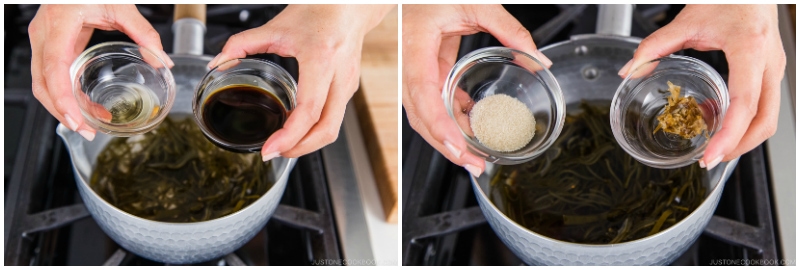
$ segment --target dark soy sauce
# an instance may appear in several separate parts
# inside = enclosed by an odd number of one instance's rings
[[[203,119],[204,124],[213,135],[223,141],[221,147],[234,151],[243,151],[239,149],[235,149],[237,145],[246,145],[262,143],[271,135],[282,127],[287,117],[287,113],[284,107],[277,97],[265,90],[254,86],[237,84],[224,87],[211,94],[204,102]]]

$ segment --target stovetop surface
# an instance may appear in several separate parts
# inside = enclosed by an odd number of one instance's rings
[[[98,265],[102,264],[153,265],[160,264],[126,252],[105,235],[81,207],[70,165],[70,160],[61,141],[54,132],[57,121],[32,97],[30,89],[30,46],[27,35],[27,26],[36,11],[36,5],[6,5],[5,10],[5,154],[5,229],[6,265]],[[474,198],[466,171],[445,159],[410,128],[404,114],[403,121],[403,265],[519,265],[523,263],[499,239],[486,222]],[[290,177],[289,184],[276,214],[259,234],[232,255],[202,263],[206,265],[308,265],[319,259],[341,259],[324,173],[322,155],[314,153],[300,159]],[[774,264],[780,260],[780,244],[775,236],[771,190],[764,147],[758,147],[742,157],[732,177],[728,180],[714,218],[695,244],[673,265],[709,265]],[[262,24],[279,12],[284,6],[264,5],[209,5],[204,54],[216,55],[230,35]],[[506,8],[532,32],[539,48],[566,39],[573,35],[594,32],[596,7],[587,4],[581,14],[556,31],[535,30],[574,5],[551,5],[523,6],[511,5]],[[631,36],[643,37],[669,22],[680,10],[682,6],[664,5],[637,5]],[[140,10],[161,35],[165,50],[169,53],[172,47],[172,5],[140,5]],[[727,65],[723,53],[687,51],[680,52],[712,64],[723,77],[727,77]],[[501,45],[487,34],[477,34],[462,42],[460,56],[480,47]],[[119,32],[96,31],[89,45],[112,40],[131,41]],[[296,61],[271,55],[258,55],[282,65],[296,77]],[[41,222],[48,214],[54,214],[56,223]],[[434,226],[444,219],[448,220],[447,226]]]
[[[57,122],[38,102],[31,94],[30,61],[31,53],[27,35],[27,25],[35,14],[37,5],[7,5],[5,9],[6,30],[4,99],[5,103],[5,265],[163,265],[128,252],[121,248],[102,231],[83,206],[77,191],[70,158],[62,141],[55,133]],[[317,152],[299,158],[291,173],[286,190],[275,213],[265,227],[250,241],[232,254],[199,265],[311,265],[322,261],[341,262],[342,256],[331,205],[322,155]],[[204,54],[213,55],[219,53],[227,38],[238,32],[262,25],[283,9],[285,5],[209,5],[207,12],[207,33],[205,37]],[[171,52],[173,38],[171,29],[173,5],[139,5],[139,9],[159,33],[167,53]],[[89,46],[106,41],[131,41],[125,35],[118,32],[95,31]],[[282,58],[275,55],[254,55],[280,64],[297,79],[297,64],[294,58]]]
[[[404,110],[403,115],[403,246],[403,265],[520,265],[525,264],[505,246],[487,223],[477,204],[467,171],[450,162],[424,141],[409,125]],[[673,265],[727,265],[780,264],[778,239],[775,234],[771,191],[764,147],[760,146],[741,157],[737,167],[727,183],[714,216],[701,236]],[[568,39],[574,35],[595,33],[597,5],[505,5],[506,9],[530,31],[539,48]],[[682,5],[636,5],[630,35],[642,38],[670,22],[682,10]],[[711,65],[726,79],[728,73],[727,64],[723,53],[685,50],[677,53],[697,58]],[[459,57],[475,49],[490,46],[503,46],[495,39],[484,32],[462,38]],[[560,25],[549,23],[568,13],[573,14]]]

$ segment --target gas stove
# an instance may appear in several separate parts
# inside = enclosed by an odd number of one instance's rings
[[[55,132],[57,121],[40,104],[31,93],[30,64],[31,53],[27,35],[27,26],[39,7],[31,5],[6,5],[5,10],[5,117],[5,265],[164,265],[131,253],[120,247],[103,232],[87,211],[78,194],[69,155],[64,144]],[[251,240],[241,248],[225,256],[198,265],[297,265],[342,264],[344,256],[342,238],[337,230],[334,198],[338,196],[328,188],[353,170],[347,151],[337,151],[324,149],[301,157],[290,175],[287,188],[277,209],[265,227]],[[216,55],[230,36],[241,31],[262,25],[281,11],[285,5],[209,5],[207,11],[207,31],[204,42],[204,54]],[[167,54],[171,52],[173,36],[171,29],[173,5],[142,5],[137,7],[159,33]],[[89,46],[106,41],[131,41],[128,37],[118,32],[95,31]],[[297,60],[270,55],[254,55],[280,64],[297,79]],[[328,148],[347,147],[346,136],[339,136],[339,140]]]
[[[450,162],[434,149],[410,127],[404,111],[403,124],[403,236],[402,241],[403,265],[524,265],[523,261],[512,253],[496,235],[484,217],[473,194],[470,177],[466,170]],[[784,264],[779,237],[776,232],[772,191],[768,157],[765,153],[766,147],[762,145],[742,156],[733,174],[728,180],[715,214],[699,239],[672,265],[721,265]],[[597,5],[506,5],[506,9],[528,29],[539,47],[566,40],[574,35],[595,33]],[[636,5],[630,35],[642,38],[670,22],[683,7],[674,5]],[[458,58],[471,51],[488,46],[503,46],[486,32],[462,37]],[[728,70],[723,52],[704,52],[685,50],[677,53],[697,58],[708,63],[727,79]]]

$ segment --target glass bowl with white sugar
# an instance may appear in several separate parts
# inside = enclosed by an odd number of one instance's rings
[[[542,155],[555,141],[564,125],[566,108],[562,92],[554,76],[541,61],[524,52],[504,47],[487,47],[469,53],[460,59],[451,70],[444,84],[443,97],[448,114],[458,127],[466,141],[470,152],[492,163],[507,165],[523,163]]]

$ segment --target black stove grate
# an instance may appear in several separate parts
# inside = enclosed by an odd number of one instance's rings
[[[51,170],[25,170],[22,177],[12,176],[10,185],[13,189],[7,189],[10,201],[17,202],[13,209],[6,208],[6,219],[11,221],[6,239],[6,265],[157,265],[161,264],[132,254],[119,247],[103,233],[80,201],[72,173],[68,154],[60,139],[56,136],[54,132],[41,133],[42,141],[51,141],[52,155],[40,157],[31,156],[23,163],[37,165],[32,159],[43,161],[38,168],[53,166]],[[280,204],[266,226],[249,242],[235,252],[218,259],[203,263],[199,265],[309,265],[316,259],[341,258],[338,241],[327,191],[327,181],[324,175],[321,153],[316,152],[300,158],[290,176],[288,185]],[[33,181],[23,181],[25,175],[49,181],[41,185]],[[36,205],[43,201],[46,210],[35,212]],[[36,186],[48,186],[37,190]]]
[[[465,170],[451,163],[431,147],[418,135],[414,134],[408,149],[409,155],[404,158],[403,179],[404,186],[403,247],[403,265],[518,265],[523,263],[500,240],[490,228],[474,198],[469,176]],[[734,172],[727,182],[720,202],[711,220],[698,240],[691,248],[672,264],[678,265],[704,265],[754,263],[775,264],[779,263],[778,251],[773,226],[769,189],[763,147],[759,147],[741,157]]]
[[[403,111],[403,203],[403,265],[520,265],[524,263],[510,251],[494,233],[486,221],[474,197],[469,176],[464,169],[453,164],[436,151],[411,129]],[[711,265],[778,264],[780,257],[773,222],[771,200],[764,148],[760,146],[741,157],[733,175],[729,178],[714,216],[698,239],[673,265]],[[597,10],[596,5],[540,5],[532,6],[510,5],[505,8],[530,30],[539,48],[568,38],[572,35],[594,33]],[[634,12],[631,35],[643,38],[671,20],[683,7],[668,5],[637,5]],[[484,33],[462,37],[459,57],[478,48],[501,45],[496,39]],[[721,52],[700,52],[685,49],[682,54],[698,58],[712,65],[723,77],[727,77],[727,64]]]
[[[86,210],[78,194],[70,159],[62,140],[55,133],[56,121],[34,98],[30,89],[30,45],[27,41],[27,25],[35,13],[37,5],[7,5],[6,14],[5,85],[4,93],[6,129],[5,134],[5,265],[163,265],[131,253],[121,248],[102,231]],[[321,259],[328,261],[343,261],[333,215],[321,152],[316,152],[300,158],[291,173],[287,187],[278,207],[268,223],[253,239],[235,252],[199,265],[310,265]],[[219,53],[227,38],[238,32],[261,25],[280,12],[286,5],[209,5],[207,12],[207,33],[205,39],[204,53],[211,55]],[[170,53],[172,46],[172,5],[140,5],[139,10],[150,21],[161,36],[165,50]],[[296,60],[272,55],[255,55],[282,65],[296,80],[298,72]],[[95,31],[89,46],[106,41],[130,39],[117,32]],[[8,125],[16,120],[19,125]]]

